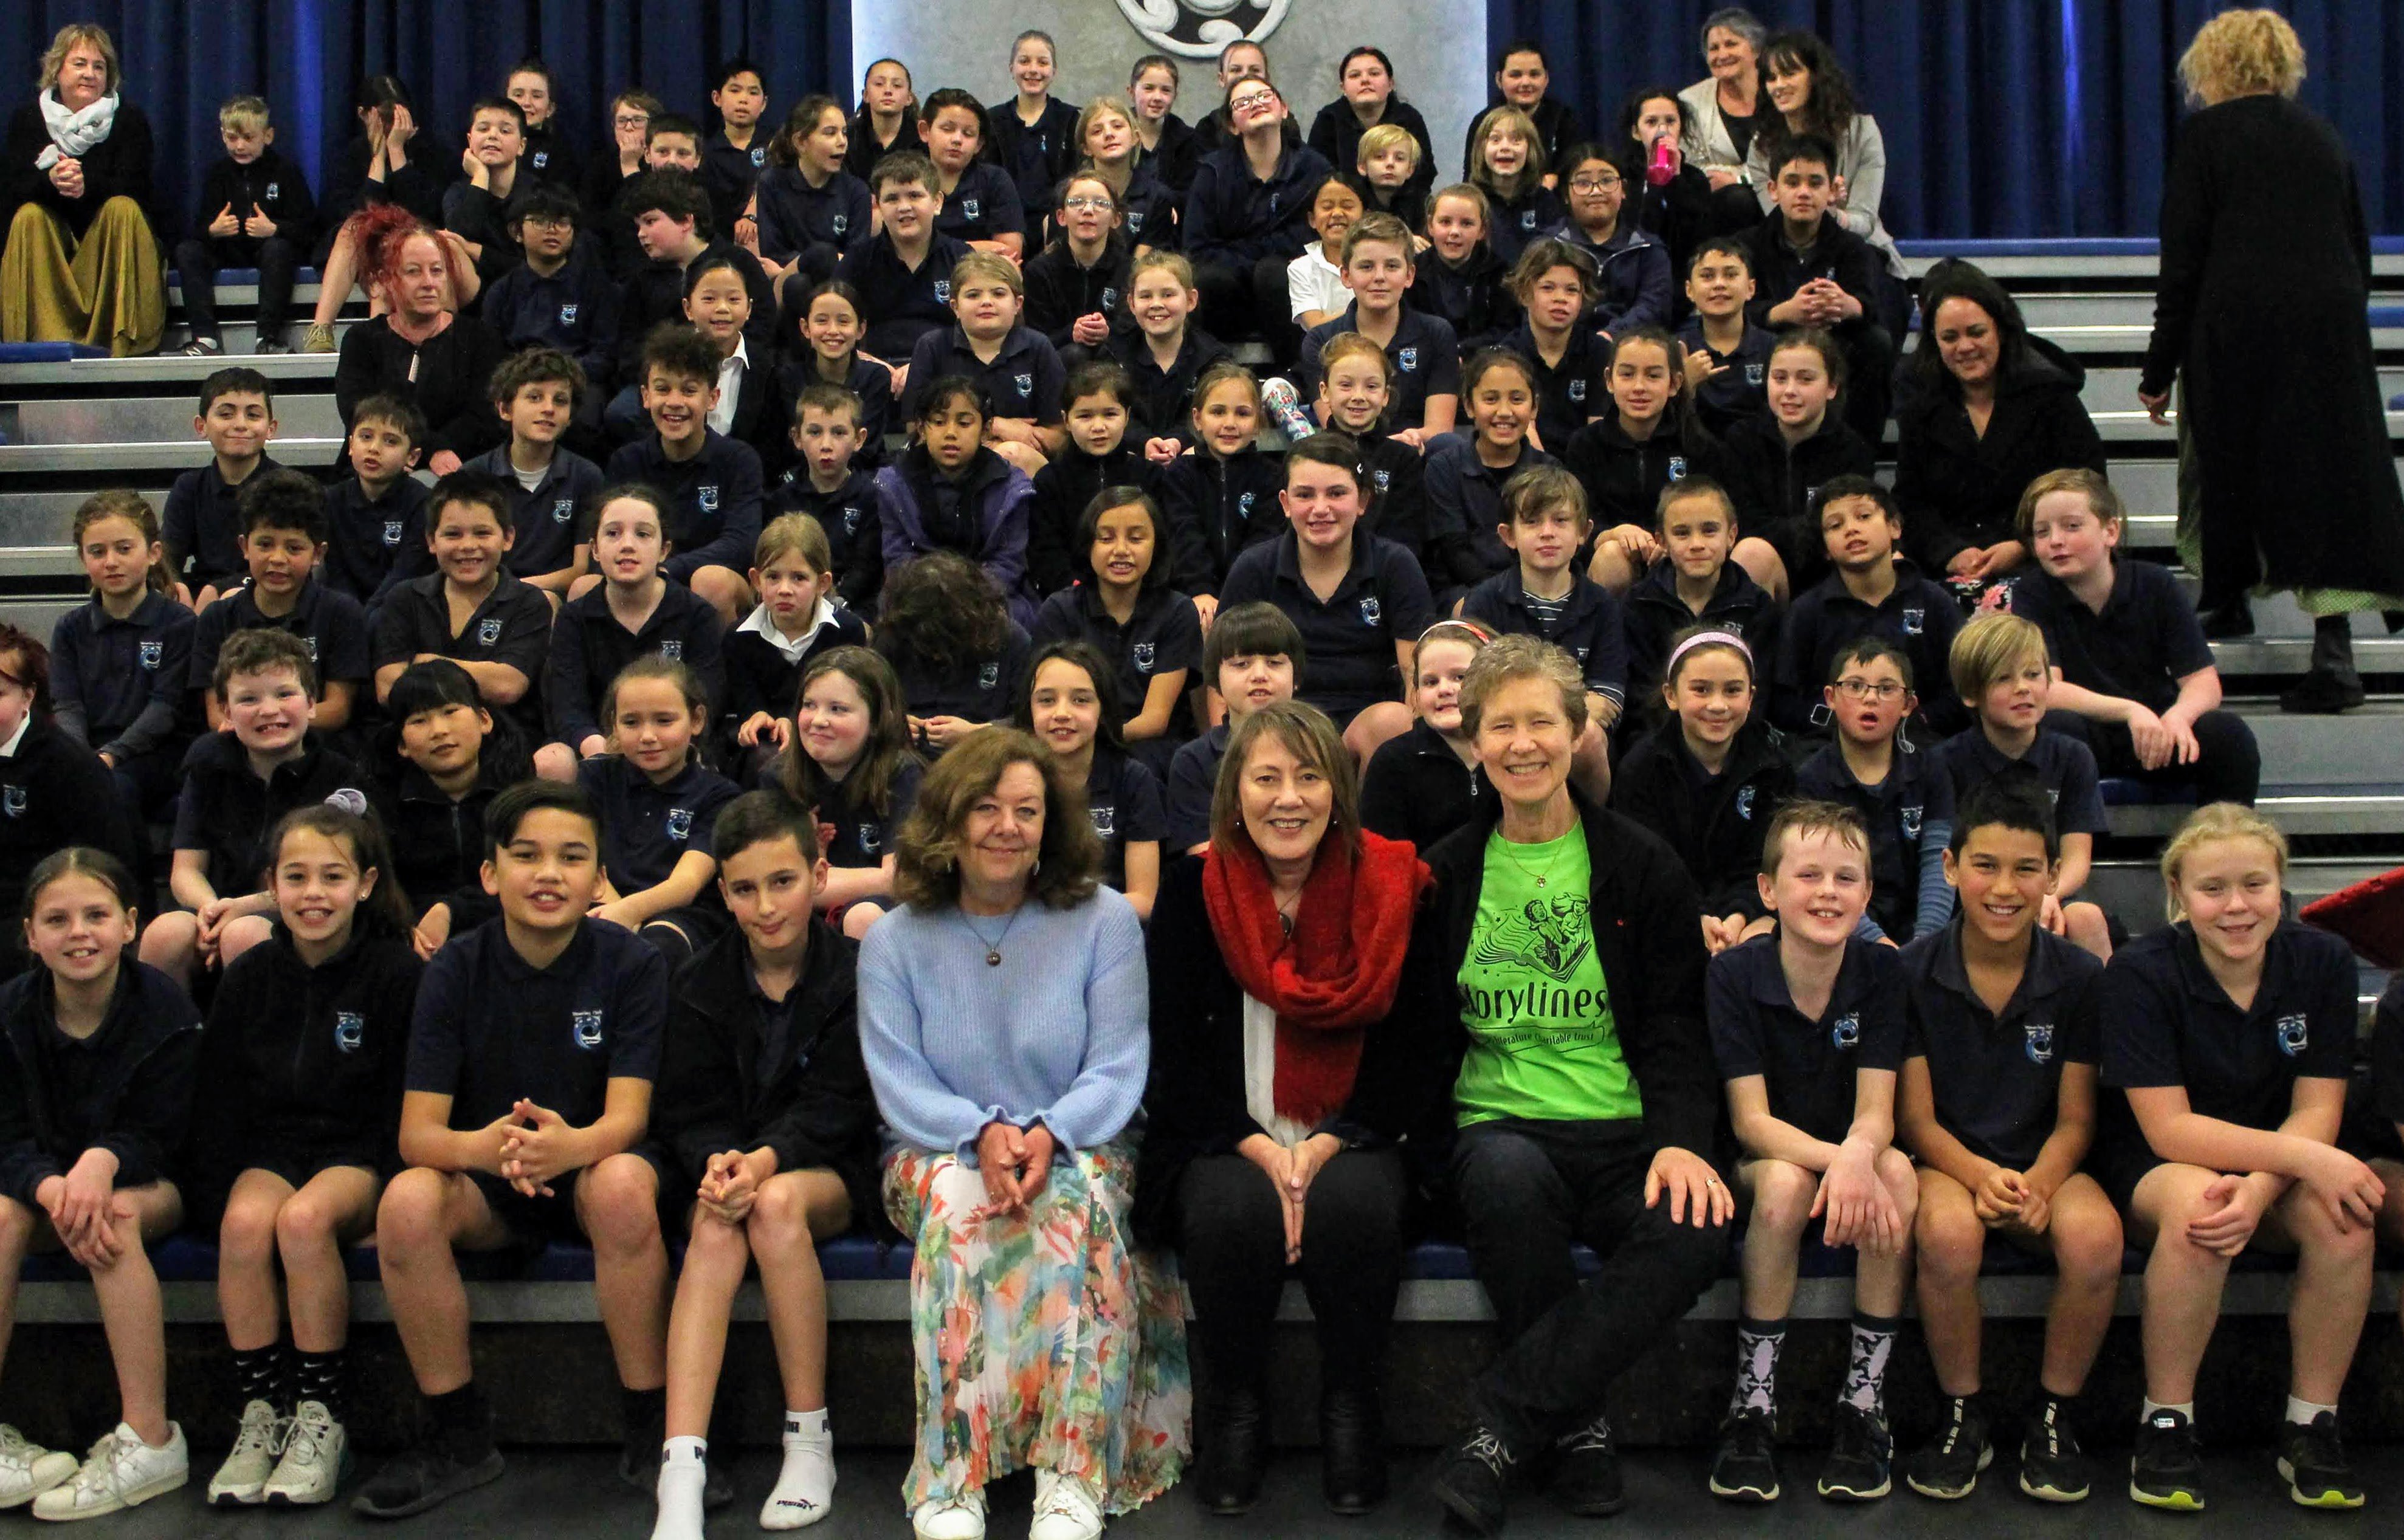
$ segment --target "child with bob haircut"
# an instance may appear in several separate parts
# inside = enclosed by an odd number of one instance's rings
[[[916,399],[913,421],[917,440],[902,456],[876,474],[877,509],[889,609],[892,588],[906,567],[933,553],[950,552],[976,565],[997,588],[1018,623],[1031,623],[1035,608],[1027,582],[1028,520],[1034,487],[1026,473],[984,441],[991,414],[976,383],[958,374],[926,382]]]
[[[1079,787],[1100,849],[1099,880],[1125,897],[1140,920],[1149,922],[1159,889],[1165,811],[1161,783],[1148,765],[1129,755],[1116,725],[1123,709],[1108,658],[1087,642],[1071,639],[1041,644],[1031,659],[1012,724],[1046,745],[1069,782]]]
[[[803,669],[814,656],[838,647],[866,645],[868,628],[859,616],[833,601],[835,576],[828,537],[818,521],[805,514],[788,514],[769,522],[755,548],[749,582],[762,600],[749,616],[725,637],[723,649],[729,713],[736,723],[735,742],[762,760],[790,743],[791,712]]]
[[[194,616],[171,595],[157,517],[148,501],[131,491],[96,492],[77,508],[71,533],[93,595],[86,603],[62,615],[53,629],[49,654],[54,722],[67,736],[93,749],[111,776],[129,816],[140,820],[172,795],[184,738],[180,726],[190,661]]]
[[[763,779],[812,812],[815,825],[831,832],[822,852],[830,869],[814,883],[815,903],[854,941],[890,906],[895,861],[894,834],[913,805],[925,763],[911,747],[912,729],[901,683],[882,655],[856,645],[821,653],[805,665],[797,693],[792,738]]]
[[[1224,720],[1178,749],[1172,761],[1166,791],[1169,849],[1199,854],[1209,847],[1214,790],[1233,723],[1273,701],[1293,698],[1305,665],[1306,644],[1294,623],[1274,604],[1257,602],[1233,605],[1208,630],[1203,661],[1204,682],[1224,707]]]
[[[412,934],[418,955],[429,959],[455,931],[463,933],[498,912],[481,884],[485,814],[500,791],[534,775],[528,746],[509,719],[487,710],[472,675],[453,660],[438,658],[412,665],[397,679],[386,705],[390,739],[380,756],[382,776],[369,788],[371,805],[387,831],[393,859],[387,881],[407,898],[416,925]]]
[[[1139,759],[1157,776],[1165,776],[1172,754],[1192,733],[1185,697],[1188,683],[1200,665],[1204,633],[1192,600],[1169,586],[1167,521],[1154,498],[1135,486],[1105,487],[1089,501],[1078,524],[1076,543],[1083,553],[1086,581],[1053,595],[1039,611],[1029,637],[1036,646],[1075,640],[1088,644],[1111,664],[1116,716],[1111,723],[1118,745]]]
[[[1489,109],[1476,120],[1464,180],[1482,190],[1490,210],[1489,235],[1494,251],[1506,267],[1516,263],[1522,250],[1541,232],[1558,227],[1565,216],[1561,202],[1546,180],[1550,159],[1546,146],[1528,113],[1507,105]]]
[[[1044,335],[1019,321],[1026,290],[1015,262],[987,252],[972,252],[954,266],[951,283],[955,326],[921,335],[913,349],[901,407],[908,421],[923,424],[927,390],[956,378],[967,381],[986,408],[985,437],[987,446],[1030,477],[1058,450],[1065,434],[1060,424],[1066,374],[1057,352]]]

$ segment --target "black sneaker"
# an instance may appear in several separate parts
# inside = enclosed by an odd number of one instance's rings
[[[2201,1489],[2202,1470],[2199,1443],[2192,1425],[2185,1414],[2166,1407],[2158,1409],[2139,1426],[2131,1464],[2130,1496],[2136,1502],[2149,1506],[2181,1512],[2201,1512],[2206,1506]]]
[[[2301,1506],[2330,1509],[2353,1509],[2364,1506],[2365,1491],[2344,1456],[2334,1414],[2323,1411],[2309,1425],[2289,1421],[2283,1424],[2277,1467],[2280,1477],[2288,1483],[2292,1501]]]
[[[1620,1465],[1606,1417],[1600,1416],[1556,1442],[1550,1489],[1557,1502],[1570,1513],[1589,1518],[1618,1513],[1626,1504]]]
[[[1507,1491],[1516,1460],[1496,1434],[1482,1423],[1472,1423],[1440,1453],[1432,1480],[1433,1493],[1454,1518],[1478,1534],[1490,1536],[1502,1531],[1507,1515]]]
[[[2091,1490],[2090,1464],[2059,1402],[2048,1399],[2026,1434],[2020,1449],[2020,1490],[2027,1496],[2045,1502],[2073,1503],[2086,1500]]]
[[[422,1513],[456,1495],[498,1478],[503,1474],[504,1459],[485,1437],[473,1441],[435,1434],[393,1458],[359,1490],[352,1505],[355,1513],[370,1518],[400,1519]]]
[[[1832,1444],[1815,1490],[1823,1499],[1834,1501],[1868,1501],[1882,1498],[1891,1491],[1892,1436],[1883,1416],[1865,1412],[1848,1403],[1838,1403],[1832,1421]]]
[[[197,357],[217,357],[222,355],[224,350],[221,342],[215,337],[200,336],[192,339],[180,350],[185,356]]]
[[[1746,1411],[1733,1415],[1725,1425],[1710,1473],[1709,1489],[1713,1495],[1729,1501],[1765,1504],[1777,1500],[1781,1493],[1772,1427],[1768,1413]]]
[[[1935,1438],[1910,1457],[1906,1471],[1907,1485],[1922,1496],[1944,1500],[1965,1499],[1974,1490],[1979,1474],[1989,1467],[1994,1456],[1984,1417],[1974,1399],[1957,1398],[1950,1402],[1947,1421]]]

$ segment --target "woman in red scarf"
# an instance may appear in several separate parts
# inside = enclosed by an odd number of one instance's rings
[[[1321,1363],[1321,1424],[1326,1501],[1337,1513],[1364,1513],[1385,1494],[1386,1467],[1377,1410],[1379,1367],[1399,1284],[1408,1181],[1398,1140],[1433,1092],[1420,1056],[1386,1028],[1426,871],[1412,847],[1361,831],[1353,762],[1328,718],[1309,705],[1284,701],[1237,723],[1215,786],[1209,853],[1165,874],[1150,933],[1152,1071],[1138,1186],[1138,1227],[1180,1249],[1195,1308],[1194,1345],[1209,1363],[1210,1399],[1197,1413],[1196,1495],[1214,1513],[1242,1513],[1258,1494],[1266,1451],[1265,1399],[1273,1319],[1289,1269],[1300,1275],[1319,1325]]]

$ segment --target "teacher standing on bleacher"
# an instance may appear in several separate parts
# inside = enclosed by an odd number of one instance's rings
[[[2404,609],[2404,512],[2367,326],[2369,249],[2354,169],[2331,126],[2293,101],[2305,72],[2304,51],[2291,25],[2269,9],[2225,11],[2201,27],[2177,69],[2197,111],[2183,128],[2165,179],[2155,326],[2139,388],[2142,401],[2162,422],[2174,377],[2184,376],[2183,412],[2201,474],[2200,528],[2178,531],[2183,558],[2201,567],[2206,635],[2225,638],[2252,633],[2248,595],[2289,590],[2316,622],[2310,670],[2281,697],[2288,712],[2336,713],[2365,699],[2351,644],[2350,611]]]

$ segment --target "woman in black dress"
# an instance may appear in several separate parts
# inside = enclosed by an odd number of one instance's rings
[[[2156,322],[2138,392],[2156,421],[2164,421],[2174,378],[2184,379],[2183,427],[2190,434],[2201,483],[2197,527],[2181,519],[2181,555],[2201,567],[2207,633],[2226,637],[2251,632],[2248,594],[2287,590],[2317,619],[2311,670],[2281,697],[2286,711],[2333,713],[2359,705],[2365,697],[2351,649],[2349,611],[2404,609],[2404,505],[2383,414],[2365,315],[2371,263],[2355,171],[2335,131],[2292,100],[2304,73],[2304,53],[2289,23],[2268,10],[2226,11],[2201,28],[2178,68],[2198,110],[2184,127],[2168,171],[2162,206]]]

